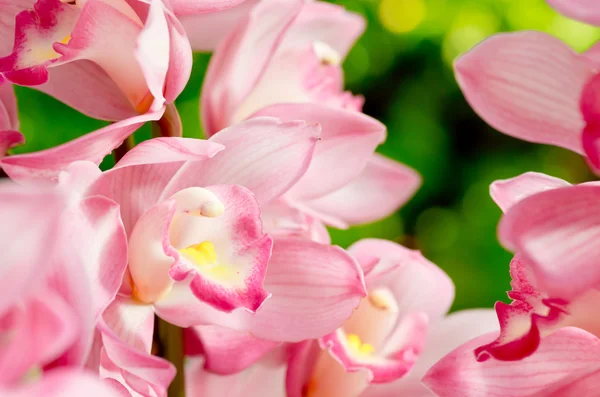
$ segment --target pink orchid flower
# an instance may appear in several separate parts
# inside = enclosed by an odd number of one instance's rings
[[[230,125],[250,117],[263,116],[277,117],[285,121],[303,120],[320,124],[322,128],[321,141],[308,172],[278,203],[278,213],[286,206],[288,214],[299,212],[313,219],[341,229],[351,225],[372,222],[393,213],[412,196],[420,184],[420,178],[412,169],[372,153],[385,138],[385,126],[359,112],[363,100],[343,91],[343,75],[341,63],[353,44],[365,28],[362,16],[347,12],[339,6],[307,0],[267,0],[260,2],[238,21],[236,26],[218,47],[209,65],[202,96],[202,113],[205,130],[210,135]]]
[[[496,333],[487,334],[474,339],[461,346],[443,358],[430,369],[423,380],[426,386],[432,390],[438,397],[451,397],[455,396],[474,397],[502,396],[519,397],[545,397],[596,396],[600,382],[600,341],[596,336],[577,328],[569,327],[560,330],[544,339],[534,354],[520,361],[512,362],[493,360],[478,363],[472,353],[474,347],[490,341],[496,337]]]
[[[207,134],[211,135],[226,127],[249,117],[269,105],[291,103],[316,103],[359,110],[362,105],[362,98],[355,98],[349,93],[343,92],[343,75],[341,63],[353,44],[364,30],[364,19],[359,15],[347,12],[341,7],[325,3],[300,0],[268,0],[259,2],[225,39],[216,50],[208,70],[201,101],[203,121]]]
[[[342,396],[391,396],[401,394],[413,396],[430,395],[420,383],[420,378],[435,361],[468,339],[498,328],[491,310],[470,310],[444,316],[454,297],[454,287],[446,274],[416,251],[409,250],[394,243],[381,240],[362,240],[349,248],[349,252],[356,258],[364,271],[368,295],[341,328],[317,340],[309,340],[286,347],[269,341],[215,327],[198,326],[187,332],[187,351],[192,359],[186,373],[188,384],[187,389],[190,396],[218,396],[226,388],[234,391],[232,397],[249,393],[268,396],[308,396],[313,397]]]
[[[276,340],[300,340],[311,334],[323,334],[337,327],[353,310],[364,293],[362,275],[353,259],[339,249],[299,239],[278,239],[271,250],[271,239],[261,234],[260,205],[266,205],[288,190],[307,170],[318,139],[318,127],[299,122],[282,123],[274,119],[257,118],[222,131],[208,141],[188,139],[155,139],[136,146],[111,170],[102,174],[90,188],[89,194],[100,194],[112,198],[120,204],[122,218],[129,235],[132,293],[140,300],[153,304],[157,313],[166,320],[183,327],[200,324],[217,324],[240,330],[247,330],[260,337]],[[322,315],[322,319],[303,328],[293,324],[280,324],[277,328],[268,326],[272,321],[283,321],[294,310]],[[315,292],[314,299],[309,300],[303,287],[320,278],[323,272],[335,271],[337,278],[326,281],[332,288]],[[294,288],[302,289],[305,299],[299,300]],[[314,258],[319,258],[319,268],[310,265]],[[331,306],[318,308],[328,298]],[[273,295],[267,301],[263,288]],[[159,245],[148,250],[150,241]],[[247,309],[231,311],[239,306]],[[280,312],[286,306],[289,313]],[[188,299],[194,295],[202,299]],[[251,315],[260,306],[261,310]]]
[[[209,141],[179,138],[159,138],[141,143],[123,157],[112,170],[102,173],[90,162],[75,162],[62,172],[61,153],[68,157],[81,148],[95,154],[110,151],[122,126],[107,133],[87,150],[82,142],[97,132],[48,151],[6,158],[19,160],[20,164],[4,168],[7,173],[23,183],[48,180],[70,181],[77,186],[78,195],[73,202],[99,197],[118,203],[122,221],[128,236],[128,270],[119,295],[98,321],[98,334],[87,366],[99,369],[103,377],[114,379],[129,390],[142,395],[150,390],[160,394],[166,389],[174,373],[169,364],[149,354],[155,313],[168,322],[184,327],[201,324],[213,324],[253,334],[268,340],[293,342],[321,336],[337,328],[352,312],[365,294],[364,279],[356,261],[341,249],[299,238],[278,237],[274,240],[262,232],[259,206],[276,200],[300,179],[309,167],[318,139],[319,127],[300,122],[282,123],[272,118],[255,118],[214,135]],[[45,164],[60,164],[53,169],[45,169]],[[315,320],[306,323],[307,315]]]
[[[0,386],[20,384],[29,374],[58,367],[83,365],[91,348],[96,320],[117,294],[125,269],[127,252],[124,228],[118,216],[118,205],[103,197],[90,197],[84,200],[76,200],[76,187],[64,174],[57,188],[27,188],[6,182],[0,185],[0,197],[3,221],[2,237],[6,242],[2,262],[0,313],[0,331],[3,341],[3,348],[0,357]],[[22,222],[30,217],[36,222]]]
[[[185,327],[200,324],[211,324],[247,332],[268,340],[293,342],[319,337],[337,328],[349,316],[365,293],[362,274],[354,259],[339,248],[288,236],[287,232],[277,233],[266,273],[263,256],[257,250],[254,263],[245,260],[242,239],[254,236],[250,241],[271,241],[258,235],[260,220],[256,201],[267,209],[304,176],[313,160],[320,127],[299,122],[284,123],[268,118],[256,118],[215,135],[208,141],[172,138],[154,139],[136,146],[113,169],[102,174],[90,163],[68,163],[87,156],[97,163],[137,127],[130,118],[55,148],[36,153],[8,157],[2,160],[3,169],[12,178],[24,184],[66,179],[77,181],[81,198],[104,196],[119,203],[121,217],[129,237],[129,270],[119,297],[103,317],[91,365],[137,393],[149,389],[160,391],[166,388],[172,376],[172,368],[148,354],[154,312],[169,322]],[[242,288],[224,272],[219,263],[210,263],[214,255],[221,257],[223,248],[239,259],[244,271]],[[195,241],[193,223],[183,222],[191,217],[211,226],[201,234],[214,240]],[[114,313],[128,317],[145,319],[129,327]],[[196,204],[196,210],[186,213],[178,212],[178,198],[181,205]],[[247,233],[237,234],[238,240],[227,239],[239,223]],[[313,317],[313,322],[298,322],[291,319]],[[234,213],[243,214],[245,222],[236,222]],[[323,242],[328,243],[326,234],[318,227]],[[135,309],[142,313],[134,316],[126,313]],[[273,222],[268,229],[277,231],[279,226]],[[265,301],[263,291],[272,296]],[[187,242],[188,237],[194,239],[190,246]],[[151,260],[152,266],[141,266]],[[251,314],[261,304],[260,311]],[[320,266],[314,266],[316,257]]]
[[[595,308],[600,295],[597,289],[600,279],[594,259],[599,249],[595,237],[600,224],[595,207],[600,186],[595,182],[574,186],[560,179],[537,173],[527,173],[512,179],[494,182],[491,186],[492,197],[505,213],[499,228],[500,241],[508,248],[517,252],[510,265],[512,291],[507,295],[514,301],[509,305],[498,301],[495,307],[501,327],[501,334],[492,342],[477,348],[475,352],[479,360],[483,361],[493,357],[500,360],[519,360],[534,353],[547,336],[566,326],[576,326],[598,335],[597,312]]]
[[[22,134],[18,132],[19,126],[16,98],[11,84],[0,82],[0,161],[4,156],[8,149],[18,145],[24,143],[24,138]]]
[[[457,80],[467,100],[476,112],[493,127],[506,134],[532,142],[556,145],[586,155],[589,163],[593,169],[600,170],[600,155],[598,139],[600,135],[600,115],[597,98],[600,87],[600,78],[597,71],[600,60],[597,53],[600,48],[597,44],[583,54],[578,54],[558,39],[540,32],[526,31],[497,35],[488,39],[460,58],[455,65]],[[568,1],[557,2],[564,4]]]
[[[80,0],[72,2],[57,0],[20,1],[15,7],[2,8],[3,20],[15,19],[14,24],[2,25],[2,41],[14,39],[13,51],[0,58],[0,75],[16,84],[35,86],[89,116],[110,120],[120,120],[150,111],[158,111],[174,100],[183,89],[190,75],[192,59],[188,40],[182,27],[170,10],[161,0],[152,0],[149,4],[136,0],[129,3],[124,0]]]

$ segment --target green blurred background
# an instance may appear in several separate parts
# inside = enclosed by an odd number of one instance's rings
[[[530,170],[548,173],[573,182],[581,182],[591,177],[583,160],[577,155],[558,148],[526,143],[496,132],[477,117],[466,103],[453,78],[452,63],[455,58],[483,39],[496,32],[529,29],[541,30],[559,37],[578,50],[584,50],[600,37],[599,30],[560,16],[541,0],[334,0],[351,10],[363,14],[369,22],[367,31],[352,51],[344,65],[348,90],[366,97],[365,112],[384,122],[390,131],[387,141],[379,151],[417,169],[423,177],[424,184],[414,199],[398,213],[378,223],[341,231],[331,230],[334,242],[344,247],[361,238],[376,237],[391,239],[420,250],[449,274],[456,284],[457,292],[453,310],[470,307],[491,307],[496,300],[507,300],[505,292],[509,288],[508,264],[512,256],[497,243],[496,227],[501,213],[489,197],[488,188],[491,181],[512,177]],[[14,152],[27,152],[51,147],[103,126],[104,122],[90,119],[45,95],[27,88],[17,87],[22,129],[29,143]],[[177,106],[182,116],[185,136],[202,137],[198,113],[200,87],[210,55],[196,54],[192,79],[177,101]],[[136,133],[136,141],[150,138],[150,127],[146,126]],[[101,167],[110,167],[114,161],[109,155]]]

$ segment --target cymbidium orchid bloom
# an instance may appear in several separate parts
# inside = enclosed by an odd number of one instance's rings
[[[273,118],[257,118],[219,132],[208,141],[182,138],[159,138],[144,142],[127,153],[112,170],[102,173],[90,162],[74,162],[64,171],[41,168],[45,161],[60,163],[60,152],[67,156],[81,148],[95,154],[109,152],[117,143],[109,137],[121,134],[118,130],[103,134],[107,139],[98,139],[95,146],[86,149],[82,142],[97,132],[48,151],[5,158],[21,160],[13,168],[2,165],[10,176],[24,184],[57,179],[75,186],[76,193],[70,198],[73,203],[99,198],[118,203],[122,221],[128,236],[128,270],[118,296],[98,320],[98,334],[87,367],[99,369],[104,378],[117,380],[132,393],[164,393],[174,374],[171,365],[150,354],[155,313],[166,321],[182,327],[201,324],[213,324],[253,334],[267,340],[292,342],[319,337],[335,329],[348,318],[365,294],[362,272],[354,259],[339,248],[280,233],[274,241],[262,232],[259,206],[266,206],[280,197],[306,173],[318,142],[319,127],[301,122],[283,123]]]
[[[499,228],[500,241],[508,248],[517,253],[510,265],[512,280],[509,296],[513,301],[510,305],[500,302],[496,303],[496,310],[501,327],[501,333],[496,340],[476,349],[477,358],[482,361],[492,358],[502,360],[518,360],[534,353],[544,338],[563,327],[575,326],[600,336],[600,324],[597,320],[600,278],[595,260],[600,248],[596,240],[600,222],[597,213],[597,198],[600,193],[600,186],[595,182],[574,186],[560,179],[537,173],[527,173],[512,179],[494,182],[491,187],[492,197],[505,213]]]
[[[129,234],[132,293],[138,300],[153,304],[157,313],[168,321],[183,327],[200,324],[218,324],[241,330],[247,330],[266,339],[299,341],[310,334],[322,334],[349,315],[364,293],[362,275],[353,259],[341,250],[301,239],[278,238],[271,251],[271,239],[262,234],[259,207],[275,200],[301,178],[308,168],[318,140],[319,127],[300,122],[282,123],[275,119],[257,118],[222,131],[208,141],[188,139],[156,139],[142,143],[127,154],[113,169],[102,174],[89,189],[89,194],[100,194],[111,198],[120,204],[122,219]],[[280,312],[284,306],[292,310],[313,310],[312,315],[321,312],[326,317],[305,329],[287,323],[270,328],[267,323],[293,315]],[[338,276],[325,282],[332,287],[315,293],[315,300],[299,299],[288,281],[295,277],[298,287],[317,280],[322,271],[334,271]],[[267,296],[261,287],[263,279],[266,292],[272,294],[256,314],[252,314]],[[330,299],[331,307],[318,310],[323,299]],[[317,259],[320,266],[308,265]],[[147,245],[152,242],[158,244],[154,249]]]
[[[349,248],[349,252],[357,259],[364,272],[368,293],[352,316],[337,330],[317,340],[310,340],[284,347],[250,336],[213,327],[198,326],[188,332],[188,352],[192,358],[187,370],[188,392],[190,396],[218,396],[225,386],[234,391],[232,397],[251,392],[267,396],[312,397],[349,396],[392,396],[405,393],[411,396],[431,395],[420,383],[420,379],[431,364],[448,352],[470,338],[498,328],[492,310],[469,310],[445,316],[454,296],[454,287],[447,275],[417,252],[384,240],[362,240]],[[263,390],[269,377],[270,390]],[[287,349],[289,354],[281,353]]]
[[[364,19],[335,5],[307,0],[266,0],[258,3],[237,25],[217,48],[210,63],[203,89],[201,104],[202,118],[206,132],[211,135],[223,128],[250,117],[263,116],[277,117],[285,121],[302,120],[321,124],[322,130],[321,141],[308,173],[277,204],[279,213],[286,205],[288,213],[299,212],[313,219],[339,228],[376,221],[394,212],[413,195],[420,183],[420,178],[414,171],[400,164],[373,153],[375,149],[385,138],[385,126],[360,112],[363,100],[343,90],[343,75],[341,63],[353,44],[364,29]]]
[[[191,51],[185,32],[166,4],[159,0],[153,0],[148,3],[136,0],[130,4],[124,0],[81,0],[75,1],[40,0],[20,3],[17,7],[2,8],[2,20],[16,19],[14,24],[1,25],[2,41],[10,41],[14,36],[14,45],[11,53],[0,54],[0,75],[15,84],[35,86],[89,116],[110,120],[120,120],[150,111],[158,111],[176,98],[186,84],[191,71]]]
[[[532,31],[498,34],[488,39],[460,58],[455,64],[457,80],[467,100],[476,112],[493,127],[506,134],[529,141],[560,146],[586,156],[589,164],[596,171],[600,170],[600,113],[598,103],[600,88],[600,78],[598,74],[600,45],[595,45],[583,54],[578,54],[558,39],[544,33]],[[578,3],[569,1],[555,1],[556,4]]]

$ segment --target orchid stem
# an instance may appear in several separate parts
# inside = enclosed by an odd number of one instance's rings
[[[182,125],[180,117],[176,107],[174,103],[169,103],[171,104],[166,105],[165,111],[162,117],[158,121],[153,122],[153,126],[152,131],[153,137],[182,137]]]
[[[161,352],[163,357],[174,365],[176,369],[176,375],[168,390],[168,397],[184,397],[185,386],[184,383],[184,362],[183,339],[183,329],[156,317],[156,321],[158,322],[158,335],[161,347]]]
[[[120,146],[113,150],[113,154],[115,159],[115,163],[119,162],[125,155],[125,154],[135,146],[135,142],[134,137],[133,135],[130,135]]]

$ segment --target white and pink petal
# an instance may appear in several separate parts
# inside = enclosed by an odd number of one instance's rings
[[[594,74],[593,66],[561,41],[544,33],[532,31],[501,34],[491,37],[460,58],[455,65],[457,79],[466,98],[476,112],[493,127],[506,134],[532,142],[557,145],[579,153],[583,153],[581,133],[585,125],[579,106],[580,100],[585,84]]]
[[[377,221],[390,215],[397,210],[413,196],[421,184],[421,177],[411,168],[378,154],[374,154],[360,174],[344,186],[332,192],[321,197],[293,204],[298,208],[329,225],[340,228]]]

